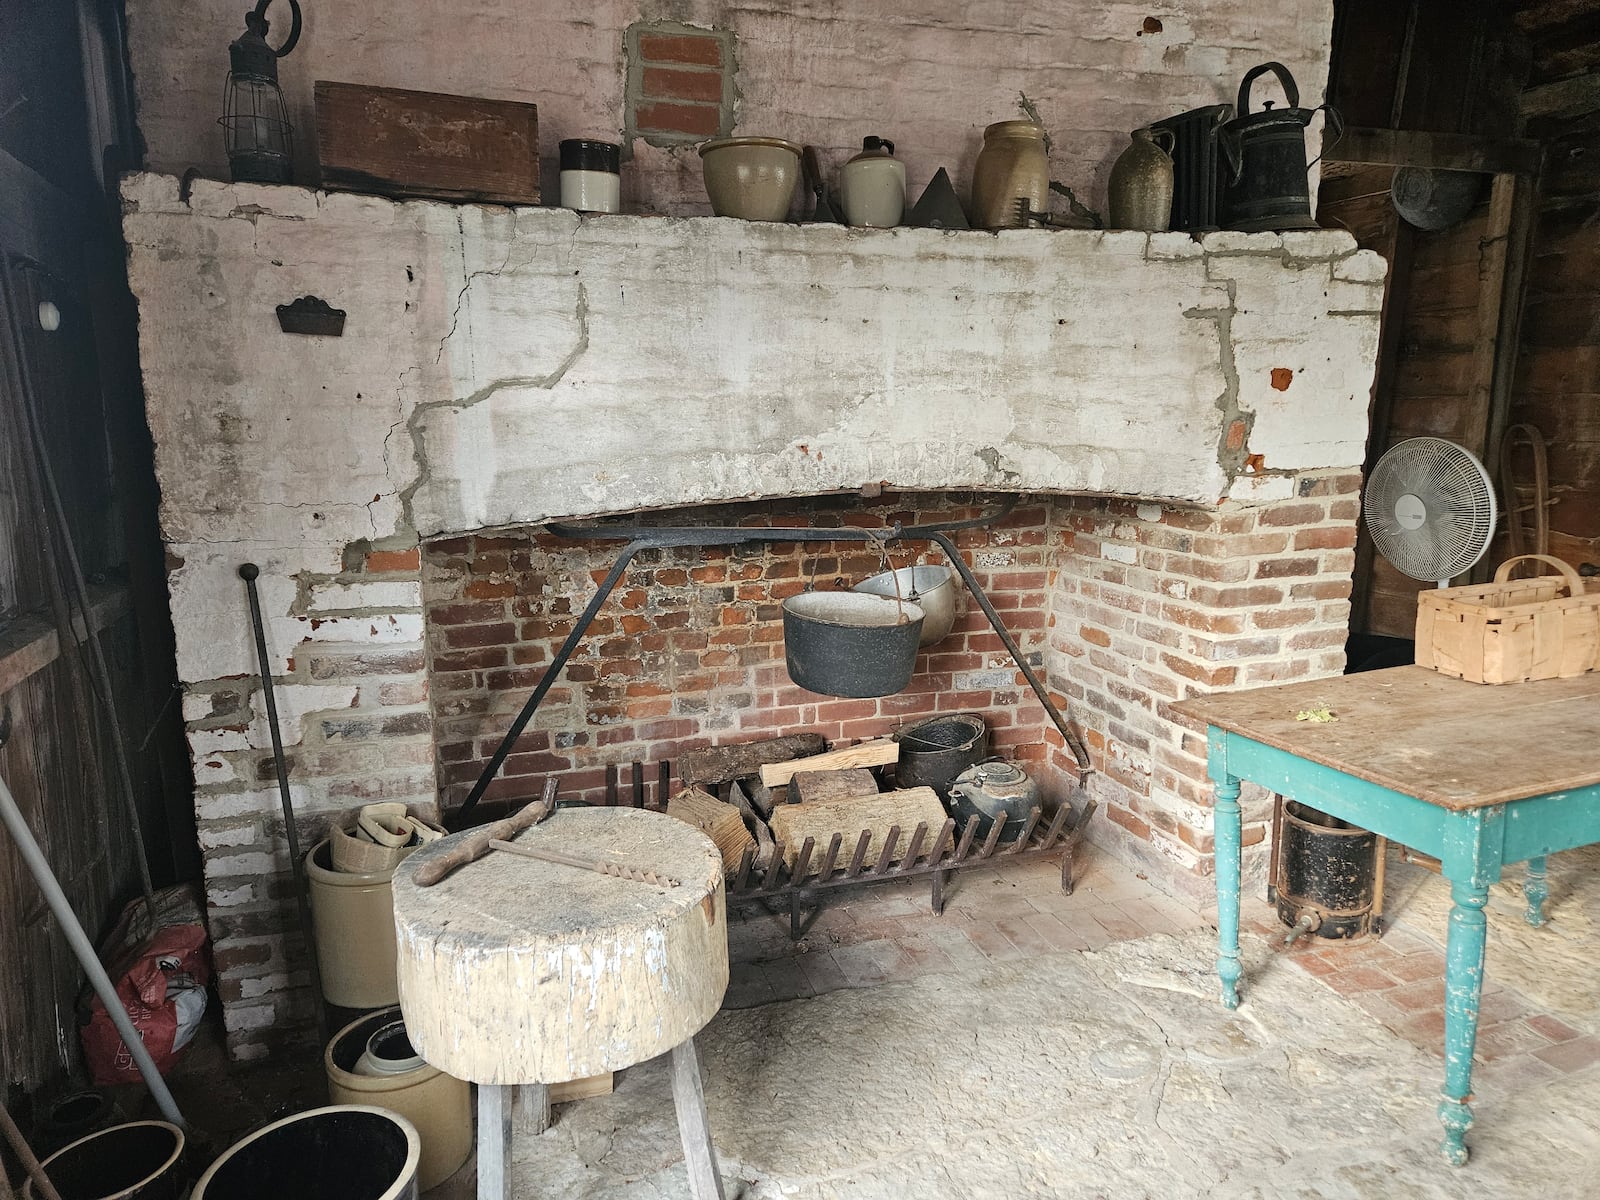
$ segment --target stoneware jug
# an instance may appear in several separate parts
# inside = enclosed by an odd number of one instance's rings
[[[1174,168],[1170,152],[1173,136],[1168,130],[1155,131],[1147,127],[1132,131],[1131,143],[1115,161],[1108,181],[1110,228],[1153,232],[1166,231],[1169,227],[1174,189]]]
[[[857,227],[889,228],[900,224],[905,204],[906,180],[904,163],[894,157],[894,142],[875,136],[868,136],[863,139],[862,150],[841,168],[840,179],[843,207],[847,224]]]
[[[1049,168],[1043,128],[1029,120],[1010,120],[989,125],[985,130],[983,147],[975,165],[972,189],[971,221],[975,227],[993,230],[1024,227],[1025,223],[1018,201],[1025,200],[1030,211],[1045,211],[1048,196]]]

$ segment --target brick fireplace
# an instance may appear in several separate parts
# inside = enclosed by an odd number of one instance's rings
[[[1168,702],[1196,692],[1341,670],[1359,481],[1384,266],[1341,233],[1171,235],[1022,231],[997,236],[620,217],[409,202],[141,175],[124,185],[125,221],[164,524],[212,927],[232,1053],[258,1058],[311,1012],[237,564],[257,562],[301,840],[314,840],[337,814],[370,798],[400,799],[422,810],[457,804],[616,554],[617,542],[555,538],[546,522],[629,513],[637,521],[869,527],[971,516],[1006,495],[1023,497],[1008,518],[956,539],[1016,639],[1085,733],[1101,809],[1090,840],[1180,888],[1203,890],[1212,852],[1202,739],[1167,714]],[[880,569],[876,552],[820,535],[811,543],[660,550],[635,562],[513,754],[493,796],[524,796],[557,770],[571,795],[599,798],[608,764],[671,758],[692,746],[805,730],[858,739],[930,712],[983,711],[1002,750],[1036,768],[1057,799],[1078,786],[1072,758],[971,602],[951,638],[923,653],[907,692],[866,702],[810,695],[786,679],[778,604],[803,586],[844,587]],[[349,312],[343,338],[296,338],[278,332],[272,307],[311,293]],[[928,544],[892,543],[892,562],[939,555]],[[1245,841],[1262,841],[1259,810]]]

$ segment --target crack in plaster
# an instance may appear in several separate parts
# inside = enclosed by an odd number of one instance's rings
[[[404,425],[410,437],[417,473],[411,483],[398,492],[405,524],[411,528],[417,527],[412,508],[416,493],[431,480],[431,467],[424,446],[422,422],[426,415],[437,410],[452,409],[463,413],[504,390],[519,387],[550,391],[571,371],[587,352],[590,346],[589,301],[585,284],[579,281],[574,315],[577,326],[577,339],[572,349],[554,369],[542,376],[512,376],[495,379],[463,398],[427,402],[416,406],[409,417],[394,424],[385,438],[384,461],[388,464],[388,440]],[[511,255],[509,249],[506,258],[496,270],[474,272],[470,279],[482,275],[497,275],[509,265]],[[399,376],[400,406],[404,406],[403,391],[406,377],[418,368],[409,368]],[[448,333],[441,345],[441,353],[449,337]]]
[[[1231,326],[1237,303],[1236,280],[1215,280],[1226,288],[1229,302],[1226,307],[1184,309],[1183,317],[1193,320],[1209,320],[1215,322],[1219,344],[1219,362],[1224,378],[1224,387],[1214,404],[1223,417],[1217,446],[1218,462],[1227,479],[1229,488],[1244,470],[1248,454],[1249,438],[1253,428],[1256,413],[1241,408],[1238,400],[1240,384],[1235,356]],[[1244,424],[1243,437],[1237,449],[1230,449],[1228,444],[1230,431],[1237,421]]]

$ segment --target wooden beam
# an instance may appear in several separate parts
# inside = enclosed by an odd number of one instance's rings
[[[1378,356],[1369,406],[1369,431],[1362,477],[1368,479],[1378,459],[1389,448],[1395,393],[1395,381],[1409,303],[1414,229],[1396,214],[1392,214],[1384,244],[1367,248],[1377,249],[1390,262],[1380,319]],[[1374,584],[1372,569],[1375,547],[1364,523],[1359,528],[1356,546],[1350,630],[1370,633],[1371,603]]]
[[[0,695],[3,695],[55,661],[61,655],[61,639],[56,626],[37,616],[25,615],[0,629]],[[90,623],[96,635],[129,612],[129,597],[126,588],[90,584]],[[82,614],[73,613],[74,634],[80,643],[86,639]]]
[[[1572,78],[1559,80],[1530,88],[1521,93],[1518,104],[1520,114],[1525,118],[1548,117],[1576,117],[1600,110],[1600,72],[1591,72]]]
[[[1491,400],[1495,378],[1495,365],[1504,310],[1505,282],[1516,189],[1514,175],[1497,175],[1493,183],[1485,232],[1479,246],[1478,276],[1480,281],[1472,343],[1472,360],[1466,379],[1464,429],[1473,435],[1464,439],[1467,448],[1487,463],[1495,450],[1489,439]]]
[[[1499,488],[1499,445],[1510,422],[1510,412],[1514,399],[1515,376],[1520,350],[1520,336],[1539,211],[1541,175],[1500,176],[1496,182],[1509,179],[1511,188],[1500,296],[1500,317],[1496,329],[1492,372],[1485,426],[1486,463],[1498,492]],[[1492,565],[1488,554],[1473,571],[1473,582],[1487,581]]]
[[[83,248],[92,228],[82,203],[0,148],[0,247],[34,262],[70,281],[81,281],[84,273]]]
[[[1491,138],[1465,134],[1356,127],[1347,129],[1337,138],[1331,130],[1325,130],[1323,156],[1329,162],[1360,163],[1527,175],[1539,169],[1541,143],[1525,139]]]

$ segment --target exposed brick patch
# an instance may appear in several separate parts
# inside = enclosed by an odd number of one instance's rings
[[[668,23],[637,24],[626,30],[627,70],[625,125],[628,137],[639,137],[656,146],[691,143],[730,133],[732,129],[734,56],[732,36],[729,32]]]
[[[639,56],[643,62],[707,66],[720,68],[723,64],[723,46],[721,38],[709,30],[702,34],[641,34],[639,38]]]
[[[719,104],[722,96],[723,80],[720,71],[663,68],[645,66],[642,75],[642,95],[647,98]]]
[[[406,550],[394,551],[374,551],[367,554],[365,561],[367,571],[375,573],[406,572],[414,574],[420,570],[420,547],[414,547]]]

